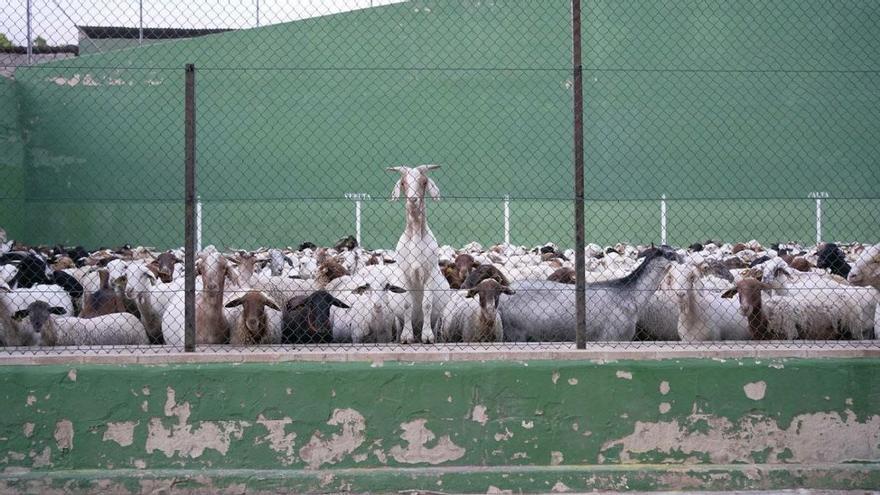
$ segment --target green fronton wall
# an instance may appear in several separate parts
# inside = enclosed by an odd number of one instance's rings
[[[22,215],[24,210],[24,157],[25,149],[22,132],[22,126],[20,120],[19,101],[16,95],[16,86],[13,80],[0,77],[0,151],[0,198],[0,227],[6,231],[8,238],[22,238],[26,236]]]
[[[39,492],[58,487],[147,491],[174,483],[217,490],[246,485],[250,494],[283,488],[297,492],[396,492],[400,490],[483,493],[501,490],[520,492],[681,489],[877,488],[880,482],[880,397],[876,392],[880,369],[877,359],[682,360],[589,362],[563,361],[504,362],[201,364],[148,366],[138,365],[0,366],[0,392],[5,408],[0,420],[0,492]]]
[[[16,71],[28,143],[26,195],[30,214],[44,221],[29,223],[25,241],[103,245],[127,242],[161,246],[182,244],[183,65],[196,64],[199,190],[203,203],[204,241],[222,246],[294,245],[307,239],[324,245],[354,231],[354,206],[345,193],[366,193],[363,240],[367,247],[392,247],[403,227],[402,206],[386,201],[395,180],[383,167],[400,164],[441,163],[434,176],[445,199],[429,207],[430,223],[440,243],[501,242],[503,233],[502,196],[510,194],[513,242],[572,244],[571,94],[569,1],[417,1],[270,26],[94,54]],[[880,241],[880,150],[875,137],[880,134],[880,2],[754,1],[620,2],[603,0],[584,2],[585,129],[588,242],[659,242],[659,197],[669,196],[669,242],[680,244],[711,238],[772,241],[814,239],[814,207],[809,192],[825,191],[824,234],[828,240]]]

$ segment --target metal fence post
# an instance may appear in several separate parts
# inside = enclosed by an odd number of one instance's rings
[[[143,43],[143,0],[139,0],[139,41],[138,43],[139,45]]]
[[[576,320],[576,347],[583,350],[586,346],[585,239],[584,210],[584,170],[583,115],[582,68],[581,53],[581,7],[580,0],[572,0],[571,7],[572,20],[573,108],[573,124],[574,140],[573,147],[575,190],[575,202],[574,206],[575,220]]]
[[[32,0],[27,0],[26,7],[26,20],[27,42],[26,57],[28,65],[31,65],[32,61],[33,50],[32,27]]]
[[[196,251],[196,223],[195,212],[196,193],[195,160],[195,127],[196,123],[195,92],[195,68],[193,64],[186,64],[185,69],[185,250],[185,323],[184,348],[186,352],[193,352],[195,348],[196,311],[195,287],[196,277],[195,263]]]

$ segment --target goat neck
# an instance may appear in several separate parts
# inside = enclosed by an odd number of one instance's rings
[[[424,197],[414,199],[409,199],[405,200],[406,204],[406,221],[405,234],[410,238],[422,238],[426,236],[428,231],[427,227],[426,212],[426,202]]]

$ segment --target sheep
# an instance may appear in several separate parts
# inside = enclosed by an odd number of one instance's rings
[[[835,243],[826,243],[819,246],[817,253],[817,259],[816,266],[819,268],[828,269],[833,274],[846,278],[851,270],[851,266],[847,263],[845,255],[841,249]]]
[[[89,319],[57,316],[66,313],[63,308],[52,306],[42,301],[37,301],[29,305],[27,309],[17,311],[14,316],[21,320],[21,325],[35,336],[39,336],[40,344],[46,346],[81,346],[104,345],[145,345],[149,343],[144,327],[137,317],[128,313],[102,315]]]
[[[286,262],[291,260],[283,254],[281,250],[277,249],[271,249],[268,251],[269,257],[269,266],[272,276],[280,276],[284,268]],[[291,266],[294,263],[290,262]]]
[[[125,307],[122,300],[116,292],[114,288],[110,286],[110,272],[106,269],[101,269],[97,271],[100,281],[99,290],[85,294],[83,302],[83,307],[79,317],[86,319],[114,313],[121,313],[125,312]],[[121,275],[120,276],[124,275],[124,271]]]
[[[574,269],[569,267],[562,267],[557,269],[547,277],[547,280],[566,284],[573,285],[576,283],[576,273]]]
[[[37,344],[36,340],[31,332],[21,332],[18,323],[13,319],[14,309],[9,305],[8,296],[11,294],[12,290],[5,281],[0,280],[0,346],[28,346]]]
[[[24,309],[30,304],[37,301],[43,301],[47,303],[51,306],[55,306],[63,308],[66,314],[72,315],[74,313],[75,305],[67,292],[61,286],[53,284],[40,284],[25,288],[21,288],[13,290],[7,296],[7,301],[12,311]]]
[[[41,284],[53,284],[49,276],[50,271],[46,262],[43,257],[33,253],[27,253],[18,263],[16,273],[9,282],[9,286],[14,289],[23,288],[29,288]],[[7,256],[13,253],[8,253]]]
[[[331,306],[349,309],[350,306],[340,301],[324,290],[318,290],[307,296],[298,296],[286,301],[282,311],[282,343],[289,344],[329,343],[333,341],[330,314]]]
[[[482,280],[489,279],[493,279],[505,286],[510,286],[510,280],[515,280],[506,276],[505,275],[502,270],[493,265],[485,264],[477,267],[470,273],[461,285],[461,289],[471,289],[477,286]]]
[[[672,265],[666,277],[671,281],[669,290],[676,299],[678,307],[677,329],[678,337],[684,342],[724,340],[747,340],[750,336],[748,321],[740,312],[737,303],[728,298],[722,298],[718,283],[720,279],[723,289],[729,289],[730,281],[711,277],[712,269],[709,264],[698,264],[694,265]]]
[[[850,331],[852,337],[858,339],[869,337],[880,321],[880,314],[878,314],[878,303],[880,295],[877,291],[869,288],[851,286],[837,275],[825,275],[814,273],[803,273],[790,270],[788,265],[782,260],[778,258],[765,264],[762,268],[761,280],[771,285],[771,294],[776,296],[797,297],[802,299],[811,298],[817,300],[826,305],[840,310],[847,306],[861,315]]]
[[[857,305],[829,303],[814,297],[779,296],[763,298],[761,293],[774,288],[772,284],[754,279],[744,279],[737,282],[736,287],[725,292],[721,297],[730,298],[738,294],[741,313],[748,319],[749,331],[752,339],[758,340],[779,339],[831,339],[855,336],[861,333],[860,322],[862,315]]]
[[[234,285],[239,285],[238,273],[229,263],[226,258],[214,250],[206,250],[198,261],[200,262],[199,270],[201,274],[203,285],[202,291],[198,293],[196,303],[196,342],[207,344],[220,344],[229,342],[230,324],[225,315],[222,307],[225,284],[227,279]]]
[[[175,319],[182,324],[183,318],[183,309],[182,302],[183,298],[184,282],[182,278],[174,280],[170,283],[161,283],[153,273],[149,266],[139,263],[132,263],[127,267],[125,275],[116,281],[123,286],[125,297],[134,301],[136,305],[142,322],[148,335],[151,344],[183,344],[182,325],[176,339],[170,338],[166,341],[162,323],[167,310],[178,295],[181,300],[181,307],[174,312],[168,313],[168,320]],[[201,281],[197,279],[197,291]]]
[[[876,244],[868,247],[861,253],[852,266],[846,279],[852,284],[858,286],[870,286],[880,291],[880,244]],[[880,329],[875,328],[875,332],[880,332]]]
[[[168,250],[161,254],[149,264],[151,270],[155,270],[155,275],[164,283],[169,283],[173,280],[175,273],[175,264],[182,263],[172,251]]]
[[[679,261],[678,255],[666,246],[648,250],[641,264],[631,273],[623,278],[590,284],[586,286],[587,340],[633,340],[639,311],[658,287],[667,267],[674,261]],[[510,286],[517,292],[503,302],[501,310],[505,341],[543,340],[548,341],[573,341],[575,336],[575,292],[571,286],[542,280],[517,282]]]
[[[468,290],[465,297],[454,298],[445,308],[440,333],[440,342],[501,342],[503,338],[503,323],[497,309],[501,294],[514,295],[515,291],[509,287],[502,285],[492,278],[483,280],[475,287]]]
[[[278,304],[261,291],[250,290],[240,296],[232,299],[225,304],[226,308],[242,307],[232,327],[230,338],[230,345],[247,345],[280,343],[281,329],[281,313]]]
[[[332,341],[338,343],[387,343],[392,342],[399,327],[397,319],[391,301],[394,296],[406,293],[405,289],[374,277],[344,277],[333,282],[339,282],[335,290],[340,300],[349,305],[351,309],[331,307],[332,331]]]
[[[343,276],[347,276],[350,275],[349,271],[337,260],[334,258],[326,258],[318,267],[317,274],[315,281],[316,286],[320,288],[324,287],[333,280]]]
[[[437,169],[440,165],[423,165],[412,168],[403,166],[386,168],[386,170],[400,173],[401,177],[396,183],[391,196],[391,200],[398,200],[402,195],[406,200],[406,226],[396,246],[396,259],[406,280],[406,285],[411,301],[411,316],[405,319],[400,338],[401,343],[413,343],[416,339],[416,333],[420,333],[422,343],[434,343],[434,325],[439,319],[442,313],[442,307],[434,307],[435,291],[450,289],[439,270],[437,252],[439,247],[437,241],[428,225],[425,198],[426,193],[434,199],[439,199],[439,188],[427,175],[429,171]]]
[[[481,265],[476,262],[473,256],[464,252],[455,257],[453,264],[458,272],[458,277],[462,280],[466,280],[468,276],[475,267]]]

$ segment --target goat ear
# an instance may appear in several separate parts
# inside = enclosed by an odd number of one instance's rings
[[[386,290],[396,293],[405,293],[408,291],[407,290],[401,287],[394,285],[390,284],[386,284],[385,289]]]
[[[29,313],[29,309],[22,309],[24,310],[19,310],[14,313],[13,312],[12,319],[15,320],[19,321],[27,317]]]
[[[440,200],[440,193],[439,189],[433,180],[429,178],[428,180],[427,191],[431,198],[435,200]]]
[[[418,170],[426,172],[429,171],[441,168],[442,167],[438,164],[427,164],[423,165],[419,165]]]
[[[264,294],[263,293],[264,298],[264,302],[265,306],[269,307],[277,311],[280,311],[280,308],[278,304],[270,297]]]
[[[239,271],[234,266],[228,265],[226,269],[226,276],[234,285],[239,285],[240,277]]]
[[[477,292],[476,288],[472,288],[470,289],[469,289],[466,296],[464,297],[469,298],[473,298],[477,293]]]
[[[230,308],[242,305],[243,303],[243,299],[241,298],[237,298],[232,300],[231,300],[225,304],[225,308]]]
[[[57,306],[52,306],[54,307],[50,307],[49,312],[56,315],[63,315],[67,312],[65,308]]]
[[[391,200],[394,201],[398,200],[400,197],[403,181],[403,177],[401,177],[395,184],[394,188],[391,195]]]
[[[502,286],[501,288],[501,292],[508,295],[512,295],[516,293],[517,292],[513,289],[507,286]]]
[[[400,166],[396,166],[394,167],[386,167],[385,170],[391,172],[395,172],[402,173],[404,172],[406,167]]]
[[[723,298],[727,298],[728,299],[733,298],[733,296],[737,294],[738,290],[737,288],[733,288],[727,290],[721,294],[722,299]]]
[[[334,297],[330,296],[330,304],[341,308],[348,309],[350,308],[350,306],[340,301]]]

